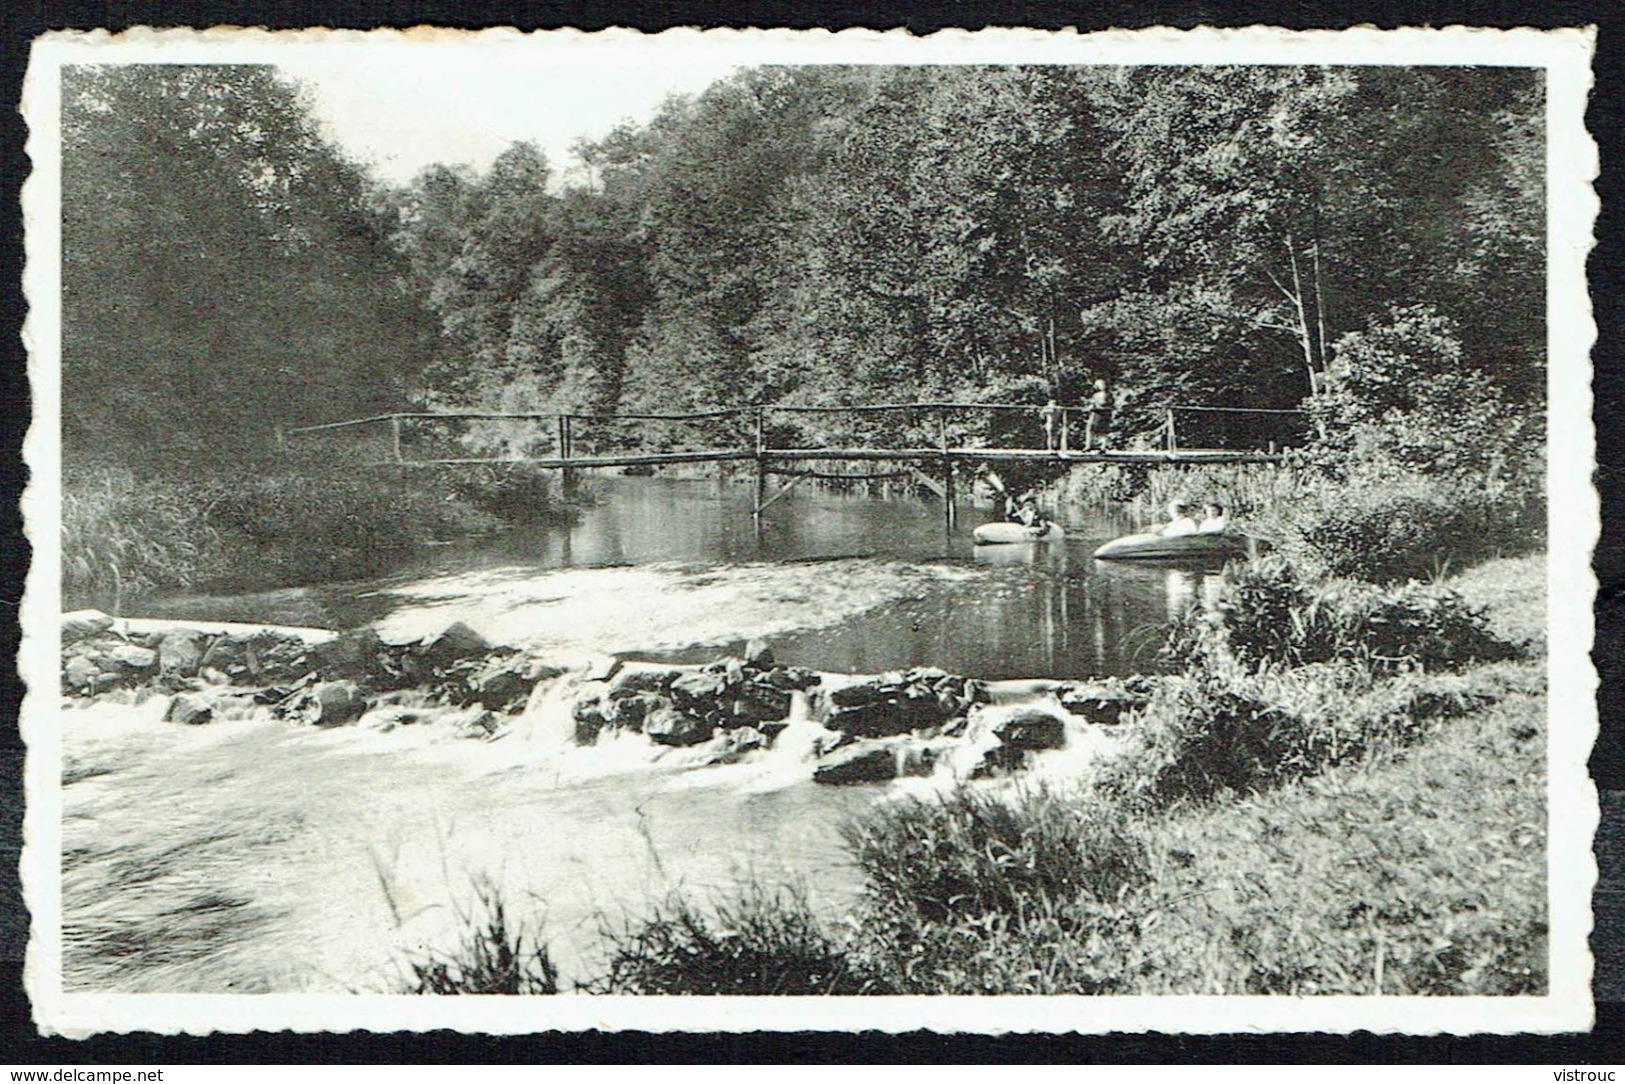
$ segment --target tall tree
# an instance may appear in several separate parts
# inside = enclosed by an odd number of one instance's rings
[[[271,449],[276,427],[389,409],[399,404],[426,350],[428,331],[402,281],[403,268],[381,234],[364,175],[322,138],[297,90],[264,66],[129,66],[66,68],[63,89],[63,271],[64,443],[70,461],[99,458],[163,466],[242,459]]]

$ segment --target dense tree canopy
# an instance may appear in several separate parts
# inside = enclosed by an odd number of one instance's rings
[[[1112,382],[1126,430],[1147,429],[1170,403],[1293,406],[1317,391],[1343,404],[1318,416],[1348,417],[1362,354],[1337,355],[1427,311],[1430,333],[1393,339],[1435,352],[1420,367],[1467,371],[1494,401],[1537,406],[1544,365],[1543,92],[1538,73],[1513,69],[1365,68],[823,67],[747,69],[695,96],[670,99],[654,118],[577,147],[588,181],[567,185],[533,145],[515,144],[485,172],[435,166],[399,190],[377,191],[320,136],[295,91],[266,68],[73,69],[65,82],[65,321],[70,447],[115,435],[145,449],[218,451],[229,434],[261,435],[274,415],[290,421],[355,415],[411,396],[437,406],[598,411],[770,403],[831,404],[944,396],[989,401],[1078,400],[1095,377]]]
[[[405,402],[432,335],[371,212],[366,177],[319,135],[295,89],[264,67],[130,65],[69,67],[63,74],[63,265],[64,441],[69,460],[112,460],[159,465],[245,458],[269,449],[275,428],[392,408]]]

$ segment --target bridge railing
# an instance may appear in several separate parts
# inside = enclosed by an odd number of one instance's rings
[[[1273,454],[1282,449],[1301,446],[1308,436],[1310,417],[1304,410],[1208,406],[1176,405],[1168,409],[1163,428],[1166,447],[1170,450],[1190,449],[1258,452]]]
[[[1108,435],[1095,431],[1096,415],[1086,407],[954,401],[929,401],[881,404],[740,406],[705,411],[602,414],[583,412],[401,412],[285,430],[281,436],[285,451],[353,462],[417,466],[496,461],[562,461],[610,457],[695,455],[734,459],[769,452],[844,455],[887,449],[921,454],[937,451],[1084,451],[1101,447]],[[1213,450],[1272,453],[1301,443],[1309,421],[1304,411],[1180,405],[1169,408],[1153,442],[1167,451]],[[1124,448],[1122,434],[1110,434],[1112,447]]]

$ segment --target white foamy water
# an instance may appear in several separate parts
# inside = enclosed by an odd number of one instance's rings
[[[387,640],[418,639],[460,620],[496,642],[536,649],[580,649],[613,652],[668,650],[833,626],[869,610],[912,596],[928,585],[962,583],[982,575],[974,568],[860,560],[840,560],[797,564],[755,564],[706,568],[667,564],[625,568],[538,570],[516,566],[433,577],[385,591],[395,608],[375,625]]]

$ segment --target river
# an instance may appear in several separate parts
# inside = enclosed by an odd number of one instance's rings
[[[104,703],[64,710],[64,975],[70,989],[209,992],[391,990],[408,955],[452,940],[477,879],[497,884],[510,904],[541,925],[567,978],[588,976],[599,963],[601,923],[627,920],[676,891],[714,895],[747,878],[800,885],[819,910],[838,917],[859,887],[838,839],[843,818],[925,781],[840,789],[812,785],[805,751],[791,743],[738,765],[700,768],[686,751],[657,750],[635,735],[588,750],[568,745],[554,720],[526,719],[502,742],[457,741],[430,728],[313,732],[261,717],[183,729],[160,722],[161,701],[133,707]],[[869,672],[926,664],[983,678],[1084,677],[1154,670],[1165,619],[1217,585],[1213,570],[1095,563],[1092,548],[1132,526],[1106,514],[1072,525],[1065,544],[976,548],[969,532],[993,513],[966,503],[951,534],[935,502],[836,494],[803,487],[773,505],[753,530],[749,486],[685,480],[613,478],[595,482],[596,502],[570,526],[525,530],[434,549],[383,580],[231,596],[184,596],[153,600],[151,616],[341,627],[374,622],[388,637],[424,634],[461,619],[494,640],[545,652],[593,651],[678,661],[702,661],[763,637],[783,662],[829,671]],[[1040,767],[1062,776],[1095,752],[1086,738]]]

